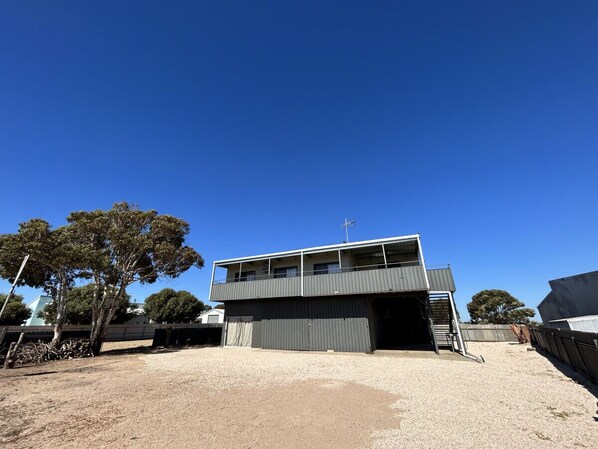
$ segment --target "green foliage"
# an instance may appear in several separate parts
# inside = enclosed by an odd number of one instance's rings
[[[85,258],[91,274],[99,275],[104,284],[118,287],[130,285],[135,282],[152,283],[162,277],[174,278],[194,266],[201,268],[204,264],[203,258],[192,248],[185,245],[185,238],[189,231],[189,225],[181,219],[168,215],[159,215],[156,210],[143,211],[128,203],[117,203],[108,211],[98,210],[90,212],[80,211],[71,213],[67,219],[79,241],[83,245]]]
[[[524,307],[524,303],[514,297],[504,290],[483,290],[472,297],[472,301],[468,303],[467,308],[473,324],[527,324],[531,321],[528,319],[532,317],[536,314],[532,309]]]
[[[68,289],[74,282],[77,277],[84,276],[85,260],[81,245],[78,244],[70,226],[64,226],[54,229],[45,220],[33,219],[19,225],[18,233],[0,235],[0,276],[12,280],[16,275],[25,255],[29,254],[30,258],[19,280],[19,285],[28,285],[32,287],[42,287],[49,295],[53,296],[57,310],[52,345],[56,346],[60,340],[62,329],[65,319]]]
[[[71,213],[67,218],[68,225],[53,229],[47,221],[34,219],[21,224],[17,233],[0,235],[0,277],[14,279],[25,254],[30,254],[30,259],[18,284],[42,288],[55,299],[55,324],[53,344],[57,344],[67,315],[67,303],[69,291],[78,279],[91,280],[93,285],[90,303],[92,328],[90,340],[95,352],[99,351],[106,327],[127,301],[126,290],[133,283],[152,283],[163,277],[175,278],[192,267],[203,268],[204,261],[200,254],[184,242],[191,228],[184,220],[168,215],[161,215],[155,210],[143,211],[131,204],[124,202],[114,204],[110,210],[80,211]],[[87,316],[84,301],[71,307],[69,321],[79,321]]]
[[[26,285],[36,288],[44,288],[47,293],[51,295],[64,284],[69,284],[79,275],[84,265],[80,248],[73,240],[73,235],[70,228],[66,226],[53,229],[47,221],[39,219],[33,219],[20,224],[17,233],[0,235],[0,276],[13,281],[25,255],[29,254],[30,258],[19,280],[18,285]]]
[[[157,323],[183,323],[193,321],[206,307],[203,302],[187,291],[176,291],[170,288],[166,288],[156,293],[151,295],[145,300],[144,313],[148,318]]]
[[[83,286],[70,289],[69,294],[69,298],[66,310],[66,324],[79,325],[88,324],[92,323],[92,303],[94,299],[94,284],[88,284]],[[113,324],[121,324],[136,316],[128,311],[131,307],[129,294],[117,302],[117,307],[111,322]],[[56,318],[56,305],[52,302],[47,305],[43,310],[38,313],[38,317],[43,319],[48,323],[54,323]]]
[[[161,277],[175,278],[192,267],[202,268],[205,262],[198,252],[185,244],[185,239],[190,229],[185,221],[169,215],[160,215],[154,210],[143,211],[133,205],[124,202],[115,204],[109,211],[98,210],[90,212],[72,212],[67,218],[77,242],[81,245],[89,275],[96,287],[92,304],[92,327],[90,339],[94,352],[98,352],[107,326],[116,310],[118,302],[122,300],[128,286],[136,282],[145,283],[153,283]]]
[[[224,304],[219,304],[213,308],[217,309],[221,309],[224,310],[225,308]]]
[[[2,316],[0,319],[0,325],[21,325],[31,316],[32,312],[23,302],[23,296],[19,295],[13,295],[7,304]],[[5,294],[0,294],[0,310],[2,307],[7,295]]]

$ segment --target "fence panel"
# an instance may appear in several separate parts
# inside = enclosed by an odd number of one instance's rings
[[[490,324],[460,324],[460,326],[464,340],[468,341],[485,342],[517,342],[518,340],[516,335],[511,328],[510,325]]]
[[[165,335],[165,328],[173,329],[176,337],[171,341],[170,345],[193,344],[219,344],[222,330],[222,324],[188,323],[190,324],[152,324],[136,325],[116,324],[108,326],[104,342],[113,342],[143,340],[155,340],[155,334]],[[18,339],[21,332],[25,333],[24,343],[40,341],[49,342],[53,336],[53,326],[7,326],[0,328],[0,336],[4,336],[0,343],[0,352]],[[62,340],[73,338],[89,338],[91,327],[87,325],[68,325],[63,327]]]
[[[598,333],[574,331],[541,326],[531,328],[532,343],[585,375],[594,383],[598,383]]]

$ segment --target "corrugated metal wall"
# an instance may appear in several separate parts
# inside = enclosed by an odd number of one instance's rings
[[[310,350],[331,350],[346,352],[371,352],[371,346],[367,310],[367,301],[362,298],[322,298],[310,300],[311,327],[310,332]]]
[[[422,291],[427,289],[424,270],[422,266],[411,266],[359,271],[351,271],[340,273],[304,276],[304,296],[323,296],[397,292],[402,291]],[[301,276],[289,278],[269,279],[244,282],[231,282],[223,284],[213,284],[210,301],[226,301],[271,298],[296,297],[301,295]]]
[[[422,266],[415,266],[411,267],[399,267],[384,269],[361,271],[355,271],[324,275],[306,276],[304,280],[304,296],[325,296],[355,294],[376,293],[406,291],[419,291],[427,289],[424,270]]]
[[[346,352],[369,352],[371,348],[367,309],[367,300],[363,298],[346,296],[327,298],[283,298],[274,300],[230,302],[226,306],[226,316],[254,316],[252,347],[261,347],[265,349],[310,350],[330,350]]]
[[[446,268],[442,269],[433,269],[427,270],[428,277],[431,291],[448,291],[455,292],[456,290],[452,272],[450,268]]]
[[[309,310],[309,305],[310,301],[307,299],[294,298],[269,301],[264,304],[264,310],[262,334],[262,347],[268,349],[277,349],[306,350],[310,349],[309,340],[309,329],[310,325]]]
[[[214,284],[212,288],[210,300],[215,301],[240,300],[266,298],[293,297],[301,295],[301,286],[300,277],[293,277],[291,278],[265,279],[243,282],[230,282],[222,284]]]

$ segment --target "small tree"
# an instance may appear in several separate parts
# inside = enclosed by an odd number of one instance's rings
[[[524,308],[525,304],[511,295],[507,292],[503,290],[483,290],[472,297],[472,301],[468,303],[467,308],[473,324],[528,324],[530,320],[528,320],[536,314],[531,308]]]
[[[88,284],[83,286],[71,288],[68,295],[68,302],[66,310],[66,324],[77,325],[82,325],[91,324],[92,320],[92,304],[94,297],[95,288],[94,284]],[[131,307],[130,300],[128,293],[118,304],[111,323],[114,324],[121,324],[132,318],[134,314],[128,311]],[[46,323],[54,323],[56,318],[56,304],[51,301],[43,310],[38,313],[38,317],[43,319]]]
[[[0,319],[0,325],[22,325],[31,316],[32,312],[23,302],[23,296],[19,295],[13,295],[8,302],[1,318]],[[0,308],[6,298],[7,294],[0,294]]]
[[[144,313],[148,318],[157,323],[180,323],[191,322],[202,312],[206,309],[205,304],[187,291],[176,291],[170,288],[166,288],[156,293],[151,295],[145,300]]]

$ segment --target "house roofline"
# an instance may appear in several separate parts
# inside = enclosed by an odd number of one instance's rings
[[[309,254],[313,253],[337,250],[343,250],[369,246],[378,244],[393,243],[414,240],[419,242],[419,234],[408,235],[386,238],[330,245],[320,246],[280,252],[243,257],[218,260],[213,262],[214,266],[228,265],[241,262],[261,260],[278,257],[289,256],[298,256],[302,254]]]

